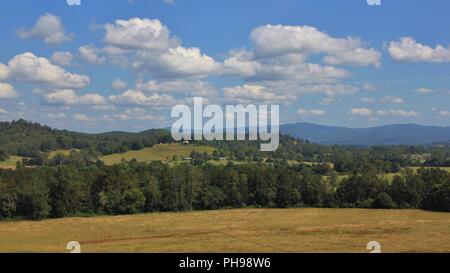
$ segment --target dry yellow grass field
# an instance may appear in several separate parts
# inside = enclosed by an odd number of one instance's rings
[[[247,209],[178,213],[157,213],[126,216],[60,219],[37,222],[0,222],[0,252],[69,252],[65,248],[68,241],[80,241],[82,252],[248,252],[367,252],[366,247],[367,243],[374,240],[381,243],[382,252],[450,252],[450,213],[428,212],[417,210],[373,210],[351,209]]]

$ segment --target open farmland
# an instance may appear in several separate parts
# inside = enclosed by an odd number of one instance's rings
[[[123,159],[128,161],[134,159],[140,162],[161,161],[166,161],[164,162],[172,161],[173,157],[176,156],[181,159],[190,155],[194,151],[201,153],[207,152],[208,153],[212,153],[215,149],[211,147],[206,146],[194,145],[170,144],[160,144],[150,148],[146,148],[141,150],[135,151],[129,151],[124,153],[108,155],[101,158],[107,165],[111,165],[119,163]]]
[[[65,247],[68,241],[80,241],[82,252],[367,252],[366,247],[367,243],[374,240],[381,243],[382,252],[450,252],[450,213],[429,212],[418,210],[374,210],[352,209],[306,209],[243,209],[195,212],[143,214],[128,216],[110,216],[86,218],[72,218],[49,220],[38,222],[23,221],[17,222],[0,222],[0,252],[68,252]]]

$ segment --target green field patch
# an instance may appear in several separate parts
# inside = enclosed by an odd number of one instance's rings
[[[400,172],[394,173],[388,173],[384,174],[384,177],[390,181],[392,181],[393,180],[395,176],[401,176],[404,171],[408,169],[410,169],[414,171],[415,173],[423,167],[406,167],[408,168],[402,168],[404,169]],[[450,172],[450,167],[424,167],[426,169],[439,169],[444,170],[448,172]]]
[[[106,163],[104,164],[111,165],[117,164],[124,160],[129,161],[134,159],[140,162],[144,162],[159,161],[168,162],[172,161],[174,157],[178,157],[178,161],[183,161],[184,158],[188,157],[194,151],[200,153],[206,152],[210,154],[216,149],[207,146],[193,145],[171,144],[160,144],[153,147],[140,150],[136,151],[130,151],[123,153],[109,155],[99,158]]]
[[[57,150],[49,152],[48,158],[51,159],[58,155],[63,154],[61,155],[67,156],[73,151],[80,151],[77,149],[59,149],[61,150]]]
[[[15,169],[16,167],[17,162],[21,162],[23,158],[24,157],[14,156],[10,156],[10,158],[8,160],[4,161],[0,161],[0,168],[7,169]]]

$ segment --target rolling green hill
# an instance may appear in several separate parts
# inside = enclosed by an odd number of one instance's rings
[[[0,149],[5,149],[12,155],[28,157],[36,157],[42,152],[48,152],[60,150],[81,149],[96,151],[104,155],[125,152],[131,150],[139,150],[146,147],[151,147],[156,144],[171,142],[170,131],[154,129],[138,133],[116,132],[97,134],[89,134],[53,129],[47,126],[23,120],[8,122],[0,122]]]
[[[145,148],[141,150],[137,151],[129,151],[124,153],[120,153],[104,156],[100,158],[103,161],[108,165],[118,164],[123,160],[129,161],[134,159],[140,162],[162,161],[167,162],[172,161],[174,156],[178,158],[178,160],[183,160],[184,157],[188,157],[193,151],[200,153],[212,153],[215,149],[211,147],[198,145],[167,144],[158,144],[153,147],[149,148]]]

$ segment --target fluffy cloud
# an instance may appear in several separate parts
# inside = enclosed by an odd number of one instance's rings
[[[64,119],[68,116],[64,113],[60,113],[62,112],[58,113],[47,113],[45,116],[50,119],[55,120],[60,119]]]
[[[81,46],[78,51],[79,53],[80,58],[84,61],[91,64],[100,64],[104,62],[106,60],[105,57],[99,56],[99,50],[93,46],[91,45],[83,45],[85,46]]]
[[[360,90],[358,87],[349,85],[341,84],[319,84],[315,85],[308,85],[301,87],[297,89],[302,93],[320,94],[324,94],[328,96],[344,95],[348,95],[353,94],[359,91]]]
[[[102,96],[98,94],[86,94],[79,97],[79,103],[86,105],[105,105],[107,102],[107,100]]]
[[[373,98],[368,97],[364,97],[360,99],[362,100],[361,101],[365,103],[370,103],[375,102],[375,99]]]
[[[8,75],[8,67],[5,65],[1,63],[0,64],[0,80],[2,79],[6,79]]]
[[[404,103],[404,102],[403,98],[391,96],[388,96],[384,97],[381,101],[382,103],[391,104],[400,104]]]
[[[17,92],[14,89],[10,84],[0,82],[0,99],[11,98],[17,96]]]
[[[326,97],[322,99],[319,103],[321,105],[330,105],[341,101],[341,100],[334,97]]]
[[[378,65],[380,61],[381,54],[372,48],[366,48],[361,40],[357,38],[348,37],[344,38],[335,38],[310,26],[294,26],[272,25],[267,25],[256,28],[252,32],[250,37],[255,47],[255,53],[257,58],[264,58],[284,55],[293,53],[305,55],[316,54],[326,54],[324,61],[332,65],[343,64],[350,64],[359,66]]]
[[[73,90],[67,89],[65,90],[60,90],[43,95],[43,98],[46,103],[52,105],[72,105],[77,103],[78,102],[78,98],[76,94]]]
[[[390,110],[381,110],[377,111],[377,114],[381,116],[386,116],[403,117],[407,118],[412,117],[419,117],[420,115],[420,113],[415,111],[408,111],[400,109],[392,109]]]
[[[277,94],[269,91],[266,87],[258,85],[253,85],[247,84],[249,85],[237,86],[223,89],[224,97],[227,101],[231,101],[239,103],[247,103],[256,101],[263,102],[269,102],[273,103],[280,102],[285,102],[285,103],[289,102],[294,98],[284,95]]]
[[[351,37],[341,38],[335,38],[310,26],[298,26],[266,25],[254,29],[250,36],[253,46],[252,50],[239,49],[230,51],[229,56],[223,63],[223,73],[241,76],[248,82],[260,84],[260,83],[270,81],[304,83],[335,83],[342,79],[349,77],[350,73],[346,69],[336,66],[347,64],[358,66],[379,66],[381,54],[373,48],[367,48],[360,39]],[[307,59],[323,56],[322,61],[326,64],[311,63]]]
[[[68,89],[59,90],[43,95],[43,99],[47,104],[52,105],[103,105],[107,103],[107,100],[102,96],[98,94],[86,94],[79,97],[74,90]]]
[[[337,79],[345,78],[351,75],[344,69],[338,68],[331,66],[322,66],[318,64],[308,63],[304,63],[299,55],[292,54],[286,56],[261,60],[256,59],[252,53],[245,53],[241,52],[232,52],[232,56],[224,61],[224,73],[235,74],[245,77],[249,81],[291,81],[314,82],[331,82]]]
[[[298,108],[297,114],[303,117],[308,116],[323,116],[327,114],[326,111],[318,109],[305,110],[305,109],[300,108],[299,110]]]
[[[320,104],[331,104],[339,101],[338,96],[350,95],[359,91],[360,87],[343,84],[306,84],[287,81],[265,81],[263,82],[251,83],[229,89],[235,91],[232,93],[228,93],[224,92],[224,96],[232,94],[235,98],[239,94],[246,94],[246,99],[251,102],[251,95],[255,96],[253,100],[260,101],[263,94],[267,97],[272,96],[274,101],[290,103],[297,99],[299,96],[308,94],[325,95],[326,97]],[[250,92],[251,89],[254,92]]]
[[[34,27],[30,29],[22,28],[17,31],[18,36],[23,39],[32,38],[40,38],[46,43],[51,45],[55,45],[70,40],[71,35],[66,34],[63,23],[59,17],[49,13],[46,13],[39,18]]]
[[[188,80],[174,79],[176,80],[154,81],[150,81],[142,83],[137,82],[136,87],[139,90],[151,92],[174,93],[174,92],[181,93],[185,93],[191,95],[207,97],[218,97],[218,92],[214,86],[210,83],[206,81],[200,80]]]
[[[364,108],[354,108],[350,110],[350,115],[355,116],[370,117],[372,115],[372,111],[370,109]]]
[[[121,114],[115,114],[112,116],[115,120],[119,120],[124,121],[131,119],[129,118],[131,117],[126,114],[123,114],[123,113]]]
[[[196,48],[191,48],[178,47],[174,48],[170,48],[165,52],[161,54],[156,54],[151,51],[138,51],[137,59],[133,64],[134,69],[140,72],[144,72],[157,77],[162,78],[187,77],[204,76],[219,72],[220,65],[212,58],[206,55],[201,53],[200,49]]]
[[[72,54],[69,52],[56,52],[54,53],[53,53],[50,59],[52,63],[57,65],[64,66],[68,66],[72,64],[73,58]]]
[[[397,110],[390,110],[390,113],[395,116],[406,117],[419,117],[421,114],[419,112],[413,111],[407,111],[399,109],[395,109]]]
[[[97,120],[96,118],[88,116],[84,114],[76,114],[73,116],[74,120],[82,122],[93,122]]]
[[[116,20],[114,24],[108,24],[104,26],[106,33],[104,40],[107,43],[121,48],[132,49],[166,50],[167,49],[176,46],[178,42],[176,38],[170,38],[170,32],[167,27],[162,24],[159,20],[142,19],[138,18],[133,18],[128,20]]]
[[[157,116],[145,113],[145,110],[141,111],[134,111],[137,109],[128,109],[124,113],[120,113],[109,115],[110,114],[102,115],[101,120],[113,122],[116,121],[124,121],[131,120],[160,122],[165,121],[165,117]]]
[[[100,51],[107,54],[109,59],[115,63],[128,65],[130,58],[132,68],[137,72],[141,74],[147,74],[156,78],[170,78],[201,77],[219,73],[222,66],[212,58],[202,53],[200,49],[195,47],[189,48],[181,46],[181,42],[176,37],[172,37],[167,27],[158,20],[136,18],[132,18],[128,20],[118,20],[113,24],[108,24],[104,26],[106,33],[104,39],[107,46]]]
[[[375,89],[377,89],[375,85],[369,83],[365,83],[362,88],[365,91],[372,92],[377,90]]]
[[[417,42],[411,37],[404,37],[396,41],[390,42],[389,47],[389,53],[392,58],[397,61],[410,62],[433,62],[437,63],[450,62],[450,48],[445,48],[444,46],[438,45],[434,48]]]
[[[119,79],[115,79],[111,84],[111,87],[116,90],[121,90],[126,88],[127,87],[127,83]]]
[[[439,112],[439,115],[443,117],[449,117],[450,115],[450,111],[444,110],[443,110]]]
[[[89,77],[82,75],[74,74],[67,72],[59,66],[53,64],[46,58],[35,56],[33,53],[27,52],[16,56],[5,66],[5,65],[0,64],[0,79],[4,79],[13,80],[18,82],[46,84],[56,88],[73,88],[77,89],[85,87],[90,81]]]
[[[110,96],[109,98],[112,103],[120,105],[132,105],[143,106],[164,107],[174,106],[176,102],[174,98],[168,95],[162,94],[164,95],[156,94],[156,93],[148,95],[138,90],[128,90],[123,93],[117,96]]]
[[[73,106],[88,105],[93,107],[97,110],[115,110],[113,105],[128,106],[139,106],[162,107],[168,107],[176,104],[176,100],[172,97],[168,95],[161,95],[156,93],[150,94],[146,94],[138,90],[128,90],[119,95],[113,95],[106,98],[99,94],[94,93],[79,95],[72,89],[61,89],[63,90],[58,90],[48,93],[42,94],[42,99],[46,104],[56,106]]]
[[[424,95],[434,93],[434,90],[427,88],[419,88],[415,90],[415,93],[422,95]]]

